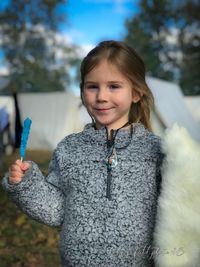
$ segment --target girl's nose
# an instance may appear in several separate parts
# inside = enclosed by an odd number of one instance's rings
[[[108,92],[107,88],[103,87],[100,87],[97,92],[97,93],[96,97],[97,101],[107,101],[108,99]]]

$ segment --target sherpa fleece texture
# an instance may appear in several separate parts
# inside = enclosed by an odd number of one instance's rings
[[[185,128],[179,126],[176,124],[171,128],[167,129],[162,144],[163,150],[166,155],[162,168],[162,181],[161,192],[158,201],[158,208],[156,224],[154,236],[155,241],[154,254],[157,267],[200,267],[200,145],[194,141]]]
[[[48,176],[44,177],[34,162],[32,167],[26,174],[23,180],[17,185],[10,185],[6,176],[3,182],[4,189],[8,191],[16,204],[26,213],[34,219],[49,225],[61,227],[60,253],[63,267],[150,267],[152,262],[151,247],[153,239],[153,231],[155,224],[155,219],[160,179],[160,167],[162,162],[161,141],[159,137],[148,131],[141,123],[133,124],[133,135],[130,139],[130,130],[120,129],[116,135],[115,144],[119,164],[112,170],[111,193],[111,200],[106,198],[107,162],[108,157],[107,144],[107,133],[105,127],[97,130],[90,124],[85,126],[84,132],[70,135],[60,142],[54,153],[51,163]]]

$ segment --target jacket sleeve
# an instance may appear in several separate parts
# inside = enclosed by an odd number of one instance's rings
[[[50,226],[60,227],[62,223],[64,215],[64,195],[61,189],[61,184],[58,163],[56,159],[55,153],[50,163],[49,168],[49,173],[47,177],[44,177],[38,167],[34,162],[30,162],[32,166],[26,173],[21,182],[17,184],[9,184],[8,175],[5,176],[2,183],[3,187],[9,194],[12,199],[19,208],[25,213],[33,219],[46,224]],[[51,181],[56,181],[53,183],[49,182]]]

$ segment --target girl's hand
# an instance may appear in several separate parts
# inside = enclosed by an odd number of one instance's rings
[[[21,182],[25,173],[31,166],[28,162],[23,162],[20,160],[16,160],[14,164],[12,165],[11,166],[9,170],[9,183],[12,184],[17,184]]]

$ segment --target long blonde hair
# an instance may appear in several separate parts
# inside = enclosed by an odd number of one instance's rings
[[[109,41],[104,41],[98,44],[95,48],[91,50],[83,60],[80,67],[81,79],[80,87],[82,100],[83,100],[82,93],[83,95],[84,79],[85,77],[93,68],[99,64],[102,59],[107,59],[111,64],[115,65],[118,69],[131,83],[134,91],[138,93],[141,96],[139,101],[136,103],[132,103],[129,114],[129,121],[133,123],[134,122],[140,122],[148,129],[152,131],[150,120],[150,115],[151,109],[154,104],[154,100],[153,95],[150,89],[146,83],[145,76],[145,66],[143,61],[133,48],[129,47],[126,43],[118,41],[108,40]]]

